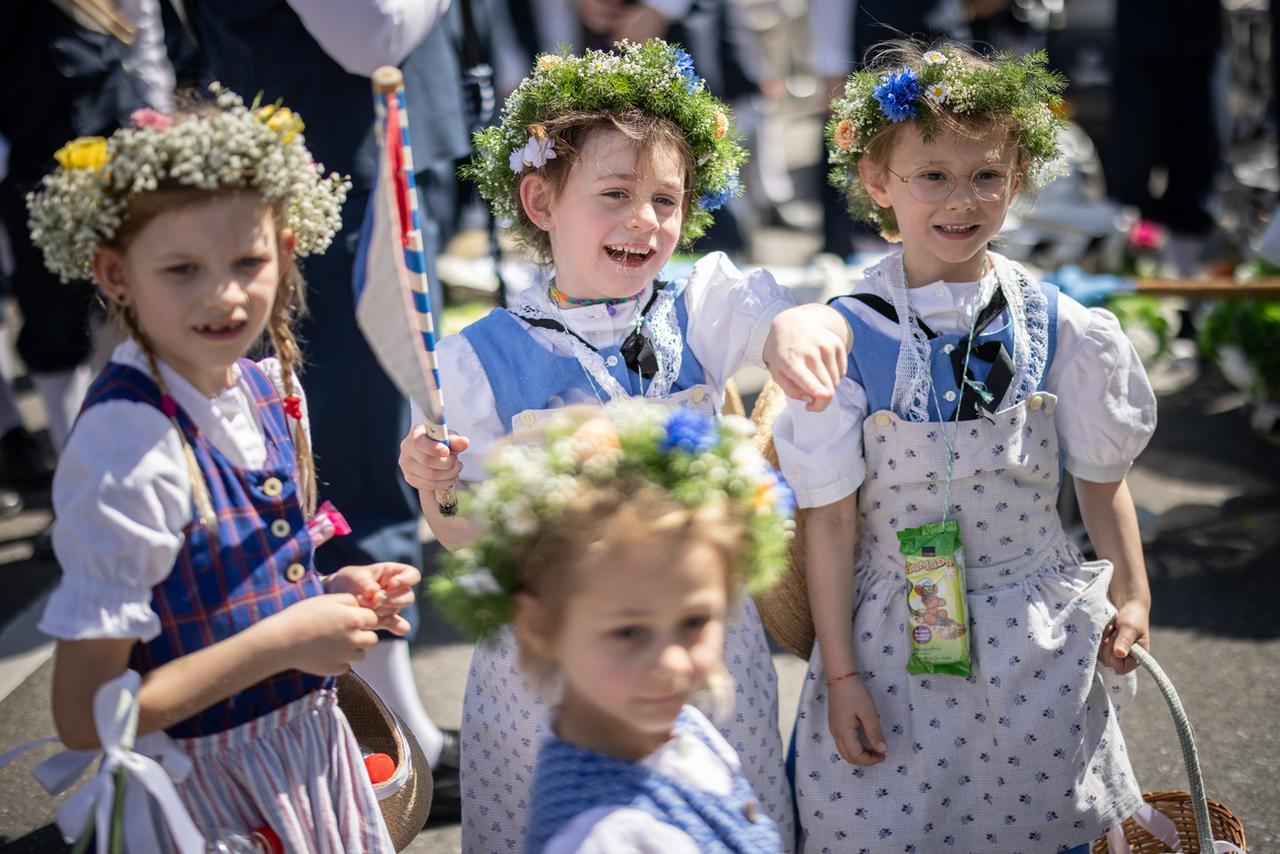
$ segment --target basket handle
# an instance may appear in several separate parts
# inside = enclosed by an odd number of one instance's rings
[[[1155,681],[1169,707],[1179,739],[1188,776],[1201,854],[1213,854],[1215,848],[1201,769],[1191,726],[1179,697],[1170,679],[1155,659],[1142,647],[1135,644],[1130,649],[1130,654],[1148,671]]]

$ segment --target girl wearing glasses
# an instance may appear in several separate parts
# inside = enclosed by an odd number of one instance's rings
[[[780,463],[807,515],[805,566],[816,636],[798,715],[795,791],[806,851],[1078,851],[1141,804],[1116,715],[1131,695],[1132,644],[1148,645],[1149,590],[1126,473],[1155,429],[1155,400],[1139,359],[1109,312],[1085,308],[990,249],[1013,199],[1054,176],[1062,79],[1045,69],[1042,55],[981,59],[952,44],[930,49],[899,43],[886,46],[871,69],[852,74],[828,130],[834,181],[847,191],[853,215],[872,221],[902,248],[871,269],[856,292],[833,303],[853,331],[854,346],[834,403],[818,413],[790,405],[774,425]],[[1061,468],[1072,474],[1086,527],[1100,559],[1088,562],[1063,531],[1056,510]],[[944,566],[936,577],[918,579],[918,567]]]

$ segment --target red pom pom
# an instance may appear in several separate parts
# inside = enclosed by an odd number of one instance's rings
[[[371,781],[375,785],[385,782],[393,777],[396,769],[395,764],[391,757],[384,753],[375,753],[365,757],[364,762]]]
[[[298,395],[289,395],[283,399],[283,403],[285,411],[288,415],[296,420],[301,420],[302,416],[301,399]]]
[[[163,394],[160,399],[160,408],[163,414],[168,418],[172,418],[176,416],[178,410],[178,406],[175,400],[167,394]]]
[[[250,840],[266,854],[285,854],[285,848],[282,840],[274,830],[266,826],[255,829]]]

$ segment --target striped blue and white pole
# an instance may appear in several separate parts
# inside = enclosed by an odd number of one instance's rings
[[[385,66],[375,71],[372,81],[375,97],[375,106],[380,158],[390,158],[396,199],[397,224],[403,247],[403,285],[407,288],[409,298],[405,302],[410,328],[416,331],[421,347],[415,347],[426,383],[429,406],[425,412],[427,433],[431,438],[448,446],[449,442],[436,349],[436,339],[421,231],[420,203],[416,185],[402,75],[398,68]],[[449,487],[435,492],[441,515],[452,516],[458,511],[453,489]]]

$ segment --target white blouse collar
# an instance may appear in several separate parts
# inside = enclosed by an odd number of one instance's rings
[[[180,402],[184,400],[201,399],[209,401],[215,404],[237,398],[243,377],[239,363],[231,365],[232,384],[211,397],[198,389],[178,372],[158,357],[156,362],[160,370],[161,378],[173,397]],[[137,343],[131,338],[118,344],[111,356],[111,361],[137,369],[151,377],[151,370],[149,361]]]

